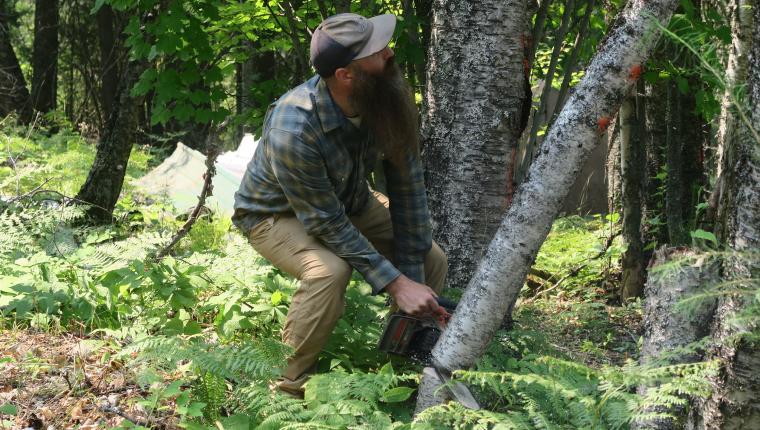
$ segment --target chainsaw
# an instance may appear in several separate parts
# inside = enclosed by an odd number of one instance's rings
[[[425,318],[414,317],[399,311],[393,313],[388,317],[385,329],[379,341],[378,349],[388,353],[404,356],[427,365],[430,361],[430,353],[458,304],[448,299],[438,297],[439,312],[433,316]]]
[[[450,373],[435,366],[432,362],[431,352],[445,327],[457,307],[457,303],[444,298],[437,297],[439,308],[435,315],[425,318],[419,318],[411,316],[399,311],[393,313],[389,316],[378,346],[381,351],[406,357],[419,362],[426,366],[423,372],[436,376],[446,388],[449,397],[454,399],[467,408],[477,410],[480,406],[468,388],[460,382],[452,380]]]

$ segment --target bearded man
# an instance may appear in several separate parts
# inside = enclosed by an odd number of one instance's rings
[[[245,233],[255,250],[277,267],[300,280],[300,286],[294,294],[283,331],[283,341],[295,349],[277,385],[283,391],[300,396],[321,351],[344,310],[344,296],[353,268],[360,272],[376,294],[386,291],[404,313],[420,316],[437,312],[436,292],[443,287],[448,266],[442,250],[433,243],[418,146],[419,136],[413,93],[403,77],[388,45],[394,32],[396,17],[389,14],[368,19],[355,14],[340,14],[324,20],[314,32],[311,41],[311,61],[318,74],[287,93],[271,106],[264,121],[262,137],[235,198],[234,223]],[[382,157],[389,198],[369,187],[367,175]]]

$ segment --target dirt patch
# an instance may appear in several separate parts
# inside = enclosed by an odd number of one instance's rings
[[[80,337],[70,334],[56,334],[37,332],[30,330],[7,330],[0,334],[0,405],[8,405],[4,411],[16,413],[0,415],[0,419],[5,427],[24,429],[28,428],[87,429],[116,427],[125,419],[117,413],[138,417],[142,415],[133,400],[140,397],[142,391],[134,384],[130,373],[121,361],[113,359],[115,352],[114,345],[104,340]]]

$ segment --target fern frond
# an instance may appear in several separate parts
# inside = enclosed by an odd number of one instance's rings
[[[246,380],[250,379],[264,381],[276,377],[279,373],[280,366],[284,363],[289,352],[290,348],[277,341],[269,339],[258,341],[250,341],[244,344],[236,345],[214,345],[186,339],[182,337],[151,336],[140,340],[126,347],[120,352],[120,356],[124,356],[134,353],[139,353],[136,361],[146,361],[173,365],[181,361],[190,361],[199,369],[204,372],[208,372],[219,377],[235,380]]]

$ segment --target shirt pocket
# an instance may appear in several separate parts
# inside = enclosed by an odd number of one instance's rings
[[[325,152],[325,159],[327,174],[337,194],[341,197],[351,182],[351,175],[355,167],[355,161],[346,147],[339,142],[328,145],[329,150]]]

